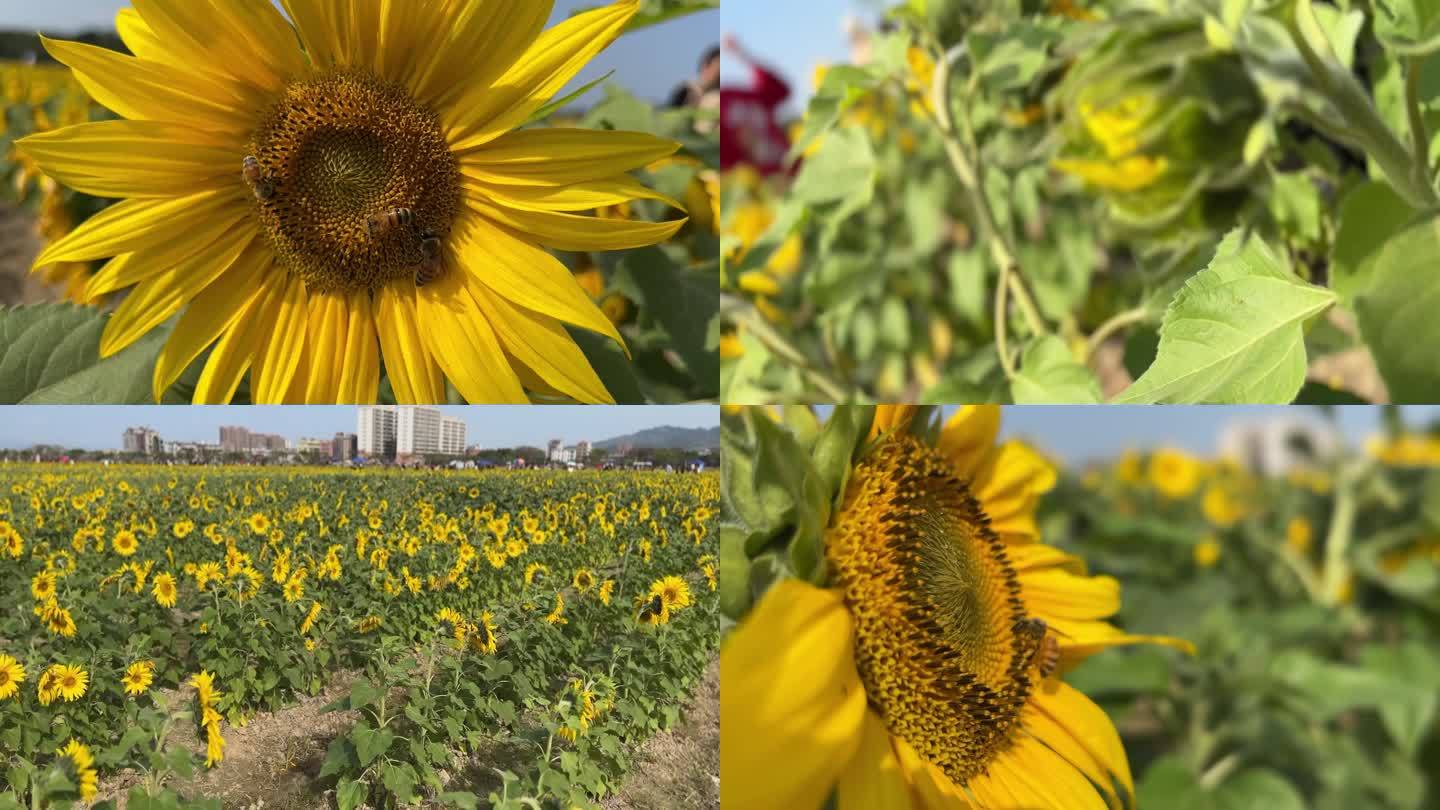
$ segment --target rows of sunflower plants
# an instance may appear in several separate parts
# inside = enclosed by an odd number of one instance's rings
[[[0,160],[5,200],[36,215],[43,249],[35,266],[69,303],[0,308],[0,403],[484,402],[489,401],[677,402],[718,397],[718,130],[714,109],[665,109],[602,77],[586,84],[574,78],[604,47],[637,48],[636,39],[662,37],[690,15],[717,12],[718,0],[625,0],[583,8],[543,33],[532,9],[488,30],[471,2],[423,8],[404,30],[409,37],[426,25],[450,34],[396,58],[361,51],[378,45],[355,32],[380,25],[346,13],[325,23],[343,30],[300,30],[292,21],[309,13],[303,0],[252,12],[228,1],[182,22],[205,30],[154,36],[177,22],[150,8],[120,10],[116,27],[129,53],[37,38],[36,50],[60,62],[0,65],[5,104]],[[368,144],[431,142],[437,151],[386,163],[378,146],[367,152],[374,189],[344,192],[382,196],[402,186],[409,190],[372,212],[320,210],[330,192],[306,184],[349,181],[298,166],[306,152],[272,136],[299,94],[339,104],[347,92],[363,95],[366,121],[308,121],[294,142],[322,148],[336,129],[366,128]],[[250,258],[226,249],[226,216],[246,225],[227,233],[265,241],[278,278],[302,282],[313,317],[278,332],[254,335],[230,326],[279,317],[264,308],[263,284],[240,289]],[[491,167],[462,170],[466,154],[503,133],[475,133],[462,143],[446,140],[439,119],[502,113],[505,134]],[[405,230],[384,227],[390,212],[414,212],[417,244],[341,278],[318,277],[325,267],[352,266],[351,252],[384,253],[377,240],[405,240]],[[145,246],[104,236],[115,219],[166,197],[196,219],[155,216]],[[351,348],[337,368],[300,359],[304,343],[316,344],[326,317],[355,324]],[[151,81],[174,85],[209,72],[183,74],[173,66],[205,62],[223,75],[163,110],[138,99]],[[187,130],[211,163],[186,181],[186,160],[150,167],[174,142],[173,131],[148,144],[132,138],[165,129],[161,121]],[[248,98],[232,109],[223,148],[212,137],[216,119],[198,98]],[[265,71],[230,52],[254,30],[265,31]],[[510,298],[467,292],[460,280],[473,270],[494,284],[511,275]],[[464,220],[482,209],[457,202],[464,182],[484,185],[488,225]],[[511,79],[531,84],[501,111],[477,100],[505,99],[515,88],[478,87]],[[280,375],[262,373],[267,343],[290,354]],[[333,215],[350,241],[337,245],[311,226]],[[424,86],[423,74],[475,77],[469,85]],[[137,148],[123,158],[97,145],[113,135]],[[200,193],[231,199],[228,211],[182,199]],[[187,292],[158,290],[155,281],[171,271]],[[406,135],[393,129],[402,120],[431,122]],[[411,117],[379,112],[391,101],[416,113]],[[478,36],[510,44],[500,51],[468,41]],[[515,217],[490,206],[501,199],[518,204]],[[359,86],[339,75],[363,74],[379,84]],[[174,53],[147,49],[151,38],[172,44]],[[507,266],[499,275],[473,267],[486,262]],[[147,230],[133,222],[121,228],[137,238]],[[396,299],[379,278],[404,288]],[[555,42],[575,52],[561,61]],[[104,211],[124,199],[122,213]]]
[[[1421,808],[1434,806],[1440,791],[1434,764],[1440,756],[1440,714],[1433,685],[1440,679],[1440,458],[1436,435],[1397,422],[1365,448],[1298,441],[1293,467],[1266,477],[1227,459],[1198,457],[1174,448],[1125,453],[1112,461],[1065,473],[1039,513],[1046,535],[1123,582],[1125,599],[1117,617],[1134,631],[1179,634],[1195,643],[1196,655],[1178,660],[1141,648],[1085,663],[1066,676],[1114,716],[1134,761],[1140,806],[1205,808],[1237,806],[1238,796],[1273,808]]]
[[[325,710],[347,712],[347,725],[332,741],[312,792],[332,791],[340,808],[399,806],[425,801],[452,806],[593,806],[616,790],[642,741],[673,724],[717,646],[716,476],[617,472],[331,472],[309,469],[6,466],[0,469],[0,584],[15,608],[0,618],[0,754],[8,782],[0,807],[62,806],[107,792],[106,779],[127,768],[140,775],[129,796],[143,807],[207,801],[193,789],[197,770],[225,768],[227,730],[330,689],[344,695]]]
[[[794,130],[795,176],[763,181],[741,170],[722,179],[723,396],[734,402],[819,401],[1254,403],[1429,402],[1440,390],[1436,367],[1418,348],[1440,340],[1425,312],[1435,298],[1428,258],[1434,254],[1440,84],[1435,81],[1440,15],[1419,0],[998,0],[910,0],[889,4],[860,64],[834,65],[818,74],[813,96]]]
[[[901,806],[1233,808],[1420,810],[1440,797],[1440,704],[1434,686],[1440,679],[1440,426],[1408,426],[1392,411],[1383,433],[1362,447],[1346,442],[1334,412],[1289,413],[1286,420],[1311,424],[1269,447],[1269,472],[1247,466],[1253,459],[1207,457],[1166,446],[1124,452],[1071,470],[1045,456],[1044,440],[1000,439],[1005,413],[994,407],[836,406],[827,415],[791,406],[742,409],[726,417],[721,527],[722,724],[749,744],[722,747],[723,801],[749,806],[824,806],[825,800]],[[1056,422],[1056,432],[1086,429],[1082,413]]]

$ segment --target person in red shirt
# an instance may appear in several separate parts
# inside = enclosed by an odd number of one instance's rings
[[[725,50],[746,64],[752,71],[751,87],[722,87],[720,96],[721,154],[721,170],[727,170],[739,165],[749,165],[765,176],[787,172],[786,156],[790,148],[789,138],[777,120],[778,109],[790,96],[790,86],[775,73],[761,65],[746,52],[733,35],[726,34],[722,42]]]

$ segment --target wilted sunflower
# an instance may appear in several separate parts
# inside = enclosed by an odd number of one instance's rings
[[[22,664],[14,658],[6,654],[0,654],[0,700],[5,700],[15,696],[26,677],[26,672]]]
[[[122,684],[126,694],[137,697],[144,694],[148,690],[154,679],[154,663],[149,661],[140,661],[130,664],[122,678]]]
[[[72,738],[65,747],[57,750],[57,756],[61,757],[68,776],[76,787],[81,799],[87,802],[97,794],[98,775],[94,767],[94,760],[87,746]]]
[[[848,484],[823,539],[831,587],[784,578],[770,588],[721,648],[724,806],[817,809],[834,793],[840,807],[930,808],[1096,808],[1134,806],[1132,779],[1117,731],[1101,709],[1058,677],[1066,668],[1109,646],[1151,641],[1185,646],[1181,641],[1128,635],[1103,621],[1119,608],[1119,586],[1113,578],[1085,576],[1082,561],[1040,543],[1034,513],[1039,496],[1054,485],[1054,472],[1037,453],[1017,441],[998,446],[999,409],[966,407],[947,422],[932,445],[911,431],[914,408],[881,406],[874,417],[870,442],[848,461]]]
[[[404,403],[443,403],[447,380],[470,402],[528,402],[531,395],[614,401],[562,324],[584,327],[623,343],[618,332],[547,248],[575,251],[625,250],[664,241],[684,225],[592,217],[578,213],[635,199],[665,199],[626,174],[677,151],[678,144],[646,134],[557,128],[521,129],[596,55],[617,37],[640,8],[639,0],[623,0],[544,29],[552,1],[415,0],[401,3],[281,0],[289,20],[269,3],[250,0],[146,0],[118,13],[118,32],[135,57],[79,43],[45,40],[47,50],[67,66],[96,101],[127,119],[74,125],[16,143],[46,173],[78,191],[124,200],[45,249],[35,264],[109,259],[86,287],[91,298],[133,286],[104,331],[100,352],[113,356],[174,316],[180,316],[156,364],[152,387],[156,400],[213,344],[194,396],[196,403],[229,403],[248,370],[254,402],[359,403],[376,401],[382,360],[397,399]],[[417,286],[417,269],[438,258],[444,269],[433,282]]]

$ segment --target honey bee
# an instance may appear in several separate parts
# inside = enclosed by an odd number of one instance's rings
[[[439,278],[445,270],[442,245],[440,238],[433,233],[428,231],[422,234],[421,248],[424,258],[417,268],[415,281],[417,288],[426,286]]]
[[[257,198],[262,201],[269,200],[275,193],[274,183],[265,175],[257,159],[253,156],[246,156],[242,163],[242,173],[245,180]]]
[[[1048,678],[1058,667],[1060,656],[1060,650],[1056,631],[1050,631],[1045,621],[1038,618],[1023,618],[1015,623],[1014,632],[1026,640],[1027,646],[1025,666],[1035,666],[1041,678]]]
[[[372,238],[383,237],[400,227],[411,227],[414,222],[414,211],[408,208],[392,208],[382,214],[371,216],[366,223],[369,234]]]
[[[638,620],[647,623],[655,623],[657,617],[662,614],[664,607],[664,603],[662,597],[657,594],[645,604],[641,608],[638,615]]]

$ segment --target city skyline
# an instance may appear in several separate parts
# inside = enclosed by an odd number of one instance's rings
[[[356,432],[357,406],[102,406],[14,406],[0,420],[0,449],[22,449],[43,444],[87,450],[122,450],[122,436],[128,428],[147,427],[156,430],[165,441],[218,444],[221,426],[239,426],[255,432],[281,435],[293,446],[302,438],[321,438]],[[711,405],[675,406],[437,406],[443,414],[466,422],[466,446],[478,445],[487,449],[526,446],[545,448],[550,440],[562,436],[568,445],[583,440],[597,442],[654,427],[713,428],[719,425],[719,407]]]

